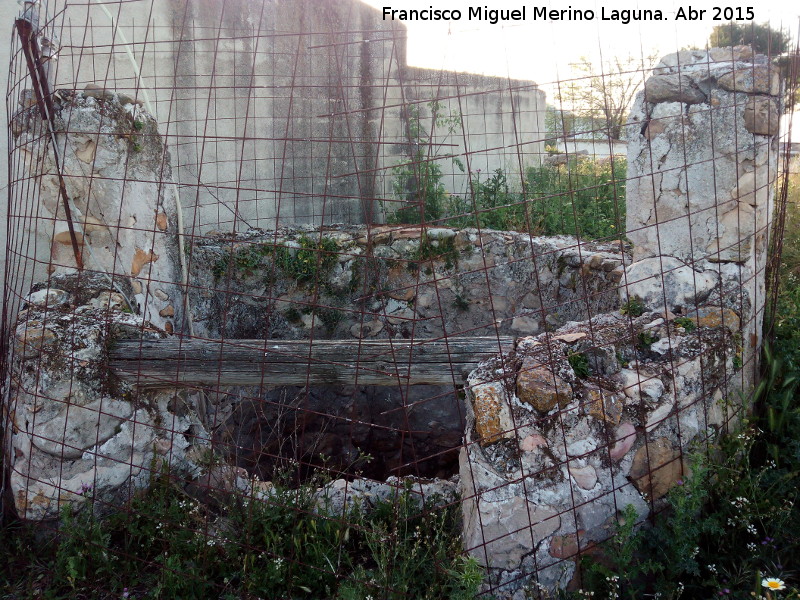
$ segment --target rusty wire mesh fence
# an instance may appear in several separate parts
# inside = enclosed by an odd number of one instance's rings
[[[95,597],[309,597],[366,598],[506,596],[523,589],[564,587],[577,580],[579,558],[600,553],[621,513],[655,519],[670,488],[689,474],[689,455],[735,427],[758,372],[768,257],[778,255],[786,192],[781,118],[789,93],[779,63],[744,46],[693,50],[634,60],[551,84],[408,67],[405,28],[358,1],[60,2],[30,3],[15,25],[8,94],[10,186],[4,305],[4,509],[101,551],[46,575],[67,587],[83,580]],[[575,102],[616,87],[626,90],[616,110],[578,111]],[[138,574],[131,582],[115,579],[123,564]]]

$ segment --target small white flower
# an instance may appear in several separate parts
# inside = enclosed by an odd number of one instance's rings
[[[786,586],[782,580],[777,578],[766,578],[762,579],[762,586],[768,589],[777,591],[784,590]]]

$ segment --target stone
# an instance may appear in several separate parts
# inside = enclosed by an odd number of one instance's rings
[[[574,466],[568,466],[568,472],[578,486],[579,487],[585,490],[590,490],[594,488],[598,481],[598,477],[595,469],[590,464],[582,467]]]
[[[80,148],[76,143],[75,156],[81,161],[88,164],[92,164],[94,160],[96,151],[96,143],[92,140],[87,140]]]
[[[525,360],[517,376],[516,389],[519,400],[532,406],[541,413],[547,413],[556,406],[564,407],[572,400],[571,386],[559,376],[549,369],[538,365],[533,361]]]
[[[616,430],[612,438],[616,440],[610,451],[610,459],[615,462],[620,460],[625,457],[628,452],[632,447],[636,440],[636,429],[630,422],[623,422]]]
[[[116,432],[120,424],[132,415],[134,409],[130,403],[102,397],[84,406],[74,405],[67,405],[60,412],[44,423],[35,425],[32,441],[36,447],[51,455],[68,459],[76,459],[81,457],[85,451],[110,439]]]
[[[384,328],[384,322],[374,319],[363,323],[356,323],[350,327],[350,334],[354,337],[363,339],[364,338],[377,336]]]
[[[547,446],[547,441],[543,436],[536,434],[527,436],[521,440],[520,445],[520,450],[524,452],[532,452],[536,451],[541,447]]]
[[[168,305],[168,306],[164,308],[159,311],[159,315],[163,317],[172,317],[175,315],[175,311],[173,306],[172,305]]]
[[[651,433],[655,429],[664,423],[667,418],[672,412],[674,409],[674,402],[666,402],[659,406],[649,414],[646,425],[646,429],[647,433]]]
[[[535,550],[541,542],[558,530],[562,522],[557,510],[548,506],[537,505],[518,496],[505,501],[491,502],[485,501],[480,496],[470,500],[465,511],[465,518],[463,538],[464,546],[482,567],[510,570],[518,568],[523,557]]]
[[[626,268],[626,276],[627,286],[620,289],[621,300],[626,302],[628,298],[638,297],[648,309],[657,310],[666,308],[672,311],[697,305],[708,298],[719,282],[719,274],[710,270],[701,271],[693,269],[681,260],[670,256],[664,256],[645,259],[634,263]]]
[[[659,499],[666,495],[673,486],[684,477],[684,471],[681,459],[682,451],[674,449],[670,441],[664,438],[660,438],[641,446],[636,453],[629,473],[629,477],[639,491],[650,499],[655,500]]]
[[[159,289],[157,289],[153,292],[156,297],[157,298],[162,301],[167,301],[169,300],[169,296],[163,291]],[[135,293],[141,293],[141,288],[140,290]]]
[[[715,228],[721,235],[712,241],[707,248],[709,262],[733,262],[742,263],[749,259],[753,248],[752,241],[753,237],[751,232],[756,228],[755,217],[755,209],[747,204],[739,203],[736,208],[722,215],[716,224]]]
[[[413,287],[406,287],[404,288],[398,289],[386,292],[386,295],[390,298],[401,301],[407,302],[412,300],[416,295],[416,289]]]
[[[740,331],[740,321],[739,317],[732,309],[715,306],[704,306],[690,312],[689,316],[695,323],[699,327],[707,327],[712,328],[724,326],[734,333]]]
[[[759,206],[766,206],[769,200],[772,195],[771,184],[774,180],[774,173],[771,180],[765,168],[745,173],[738,180],[736,186],[731,193],[732,197],[738,200],[739,203],[744,203],[754,207]]]
[[[764,135],[773,136],[779,134],[780,122],[780,116],[777,104],[773,99],[761,96],[754,96],[749,98],[744,110],[744,120],[745,128],[750,132],[757,135]]]
[[[646,400],[652,401],[657,400],[664,394],[664,384],[659,378],[643,372],[640,372],[629,369],[622,369],[616,377],[617,377],[621,384],[623,393],[629,398],[635,401]]]
[[[561,559],[566,559],[577,555],[580,547],[579,541],[585,534],[585,530],[579,530],[575,533],[553,536],[550,541],[549,552],[550,556]]]
[[[475,418],[475,431],[482,446],[486,446],[505,438],[513,437],[513,424],[504,386],[502,382],[491,382],[478,385],[471,388],[469,393]]]
[[[701,91],[689,76],[681,74],[667,74],[663,75],[654,75],[647,79],[645,83],[644,94],[646,101],[651,103],[672,102],[679,102],[689,104],[698,104],[706,101],[706,95]]]
[[[756,65],[740,68],[717,78],[717,82],[720,87],[728,91],[737,92],[761,94],[776,96],[780,95],[780,78],[778,72],[774,70],[768,65]]]
[[[589,414],[593,417],[604,422],[614,425],[618,424],[621,418],[624,405],[624,401],[616,394],[612,394],[603,390],[596,386],[588,386],[584,388],[584,393],[587,400]]]
[[[29,294],[25,298],[25,303],[44,308],[48,307],[52,308],[56,307],[69,305],[71,301],[71,295],[63,290],[52,288],[46,288]]]
[[[568,344],[571,344],[579,340],[586,338],[588,334],[584,332],[577,332],[575,333],[569,333],[553,336],[553,339],[562,341]]]
[[[752,47],[747,45],[738,45],[719,48],[711,48],[708,52],[709,57],[712,61],[721,62],[748,61],[752,59],[754,54]]]
[[[56,233],[53,237],[54,242],[64,245],[71,246],[72,244],[72,234],[67,230]],[[78,246],[82,246],[84,243],[84,236],[79,232],[75,230],[75,239]]]
[[[16,352],[21,358],[26,359],[35,358],[41,355],[44,350],[52,346],[56,339],[55,334],[49,329],[45,327],[28,327],[26,323],[18,327],[15,337],[16,345]]]
[[[139,275],[143,267],[147,264],[157,261],[159,257],[154,252],[150,251],[146,252],[140,248],[136,247],[131,267],[131,275],[135,277]]]
[[[156,224],[157,228],[161,231],[166,231],[168,227],[168,218],[165,212],[159,212],[156,216]]]
[[[518,316],[513,318],[511,328],[512,329],[522,334],[530,334],[537,333],[540,329],[540,323],[538,318],[531,316]]]

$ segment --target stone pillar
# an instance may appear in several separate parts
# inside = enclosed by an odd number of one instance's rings
[[[780,75],[764,55],[754,55],[751,47],[741,46],[697,51],[684,51],[663,57],[637,97],[628,121],[627,237],[634,243],[634,263],[626,272],[623,300],[638,295],[649,309],[665,305],[674,312],[690,313],[693,306],[703,302],[733,309],[742,322],[742,362],[747,366],[741,386],[747,388],[756,369],[763,320],[764,278],[777,172],[779,122],[782,111]],[[671,293],[682,288],[684,295]]]
[[[180,285],[180,259],[176,232],[177,212],[168,154],[165,150],[154,119],[132,99],[104,90],[91,89],[84,93],[58,92],[56,142],[78,243],[86,273],[105,273],[116,281],[130,280],[132,293],[127,299],[133,312],[141,314],[146,320],[170,333],[181,325],[183,300]],[[74,272],[76,263],[59,185],[59,177],[46,125],[40,118],[35,103],[28,103],[15,114],[12,125],[15,144],[30,172],[38,181],[40,211],[32,233],[46,236],[51,249],[48,264],[49,274]]]
[[[689,449],[729,430],[742,410],[741,398],[748,393],[757,366],[764,301],[764,273],[777,168],[781,81],[766,59],[743,47],[674,53],[661,61],[636,99],[628,124],[627,236],[633,243],[633,263],[627,263],[620,284],[620,310],[567,324],[556,331],[518,340],[513,353],[486,361],[470,374],[466,391],[466,428],[460,468],[465,549],[487,568],[487,591],[499,599],[524,597],[523,589],[565,587],[573,579],[580,556],[603,552],[602,543],[612,536],[622,516],[641,520],[663,507],[668,490],[690,474]]]

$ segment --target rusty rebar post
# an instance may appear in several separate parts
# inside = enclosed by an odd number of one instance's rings
[[[61,162],[55,132],[55,108],[44,67],[39,46],[36,39],[35,20],[30,10],[26,10],[25,14],[15,20],[15,27],[19,35],[39,109],[47,124],[52,145],[59,185],[59,191],[62,201],[69,232],[72,247],[78,269],[83,270],[83,261],[74,226],[63,174]]]

